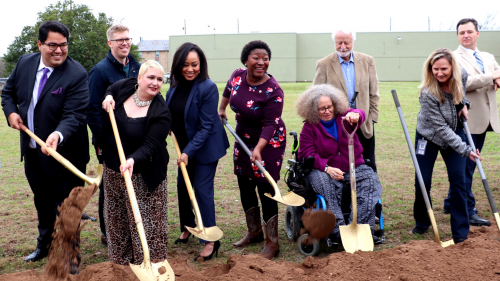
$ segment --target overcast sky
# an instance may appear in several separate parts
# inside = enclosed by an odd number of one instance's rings
[[[134,1],[75,0],[75,4],[83,4],[89,6],[95,14],[103,12],[117,23],[128,25],[134,43],[138,43],[141,36],[145,40],[168,39],[170,35],[184,34],[183,26],[186,21],[186,34],[238,33],[238,20],[240,34],[255,31],[262,33],[283,32],[316,33],[330,32],[338,26],[349,26],[359,32],[394,31],[428,31],[428,18],[430,18],[430,30],[448,29],[452,23],[466,17],[473,17],[479,20],[483,20],[490,11],[498,12],[500,5],[497,0],[493,1],[483,0],[469,1],[475,5],[466,5],[467,1],[447,1],[425,0],[410,1],[392,0],[358,0],[336,1],[331,0],[281,1],[267,0],[233,1],[224,0]],[[7,48],[21,32],[24,26],[36,24],[37,14],[51,4],[55,4],[58,0],[14,0],[2,2],[0,20],[0,57],[7,52]],[[495,19],[500,26],[500,13]]]

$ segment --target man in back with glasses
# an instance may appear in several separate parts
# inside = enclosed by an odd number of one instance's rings
[[[102,165],[102,153],[100,141],[102,126],[101,112],[102,108],[101,104],[108,87],[115,82],[125,78],[133,77],[137,77],[140,65],[130,54],[132,40],[129,36],[129,30],[125,25],[117,24],[110,27],[107,31],[107,43],[110,48],[106,57],[95,66],[92,69],[89,73],[88,82],[90,94],[90,101],[89,101],[87,122],[92,132],[92,143],[94,146],[98,160]],[[99,187],[99,203],[98,207],[101,235],[101,243],[107,246],[107,241],[103,211],[104,199],[104,191],[102,183]]]

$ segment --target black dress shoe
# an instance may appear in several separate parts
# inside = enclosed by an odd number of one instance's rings
[[[48,251],[42,251],[42,249],[38,248],[35,251],[25,258],[25,262],[35,262],[40,260],[44,258],[48,255]]]
[[[491,224],[489,220],[483,219],[476,214],[473,214],[475,215],[469,216],[469,221],[470,225],[475,226],[490,226]]]
[[[214,246],[212,252],[209,256],[205,257],[203,257],[203,260],[206,261],[212,259],[215,252],[215,256],[217,257],[218,255],[218,251],[220,247],[220,241],[215,241]],[[194,261],[197,261],[198,257],[199,258],[203,256],[199,255],[194,258]]]
[[[443,210],[443,214],[450,214],[450,210],[445,208],[443,208],[442,212]]]
[[[417,234],[422,235],[426,232],[428,228],[423,228],[416,226],[412,231],[413,234]]]
[[[331,246],[336,245],[342,244],[341,236],[340,235],[340,231],[334,234],[329,234],[329,235],[326,242],[329,247],[333,247]]]
[[[454,243],[457,244],[464,242],[466,239],[467,241],[467,237],[460,237],[456,238],[453,238]]]
[[[189,233],[187,238],[183,239],[179,238],[175,240],[174,244],[183,243],[187,243],[190,237],[191,237],[191,233]]]

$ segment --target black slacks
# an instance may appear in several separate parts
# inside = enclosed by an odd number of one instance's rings
[[[48,251],[52,240],[52,235],[55,221],[58,214],[57,207],[61,205],[63,201],[67,198],[73,188],[84,185],[84,181],[79,178],[66,169],[59,169],[62,171],[54,176],[49,176],[45,173],[39,157],[52,157],[50,156],[39,156],[37,149],[27,149],[24,159],[25,165],[25,173],[29,184],[34,196],[34,203],[37,211],[38,219],[38,225],[39,235],[37,239],[37,247],[44,251]],[[85,174],[86,171],[86,164],[80,164],[74,166]]]

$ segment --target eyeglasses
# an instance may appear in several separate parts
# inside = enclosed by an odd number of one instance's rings
[[[60,47],[61,51],[67,50],[69,44],[66,42],[65,42],[61,44],[49,43],[42,43],[43,45],[47,45],[49,48],[49,50],[57,50],[58,47],[59,49]]]
[[[333,105],[328,106],[323,108],[318,108],[318,112],[323,114],[324,113],[328,110],[329,112],[333,112]]]
[[[124,38],[120,39],[112,39],[109,41],[114,41],[118,43],[118,44],[122,44],[126,43],[127,44],[131,43],[132,39],[133,38]]]

